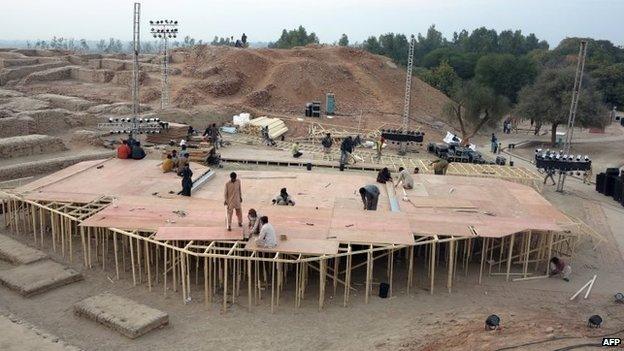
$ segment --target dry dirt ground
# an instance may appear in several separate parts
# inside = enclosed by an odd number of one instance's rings
[[[301,309],[295,310],[287,288],[281,307],[272,315],[266,299],[249,314],[244,303],[233,305],[227,314],[220,314],[217,303],[207,309],[201,300],[201,287],[193,286],[193,296],[199,297],[185,306],[180,296],[169,291],[166,298],[160,285],[150,292],[145,285],[133,287],[129,272],[122,273],[122,280],[116,281],[109,261],[108,269],[83,270],[79,251],[75,252],[73,267],[83,272],[85,280],[30,298],[24,298],[4,288],[0,288],[0,310],[11,313],[59,337],[67,343],[88,350],[140,350],[166,347],[187,350],[375,350],[492,350],[538,342],[514,349],[552,350],[573,345],[598,342],[598,336],[614,333],[624,338],[624,306],[613,303],[613,293],[624,290],[622,276],[624,269],[621,251],[624,246],[624,209],[576,180],[568,181],[568,194],[559,194],[546,187],[544,195],[563,210],[585,220],[608,239],[594,250],[589,242],[583,244],[577,256],[570,261],[574,270],[570,283],[555,279],[505,283],[502,277],[487,277],[481,286],[476,284],[477,264],[471,266],[468,276],[460,275],[450,295],[444,288],[444,274],[437,282],[434,296],[425,290],[426,278],[421,276],[416,280],[419,288],[408,297],[405,293],[405,277],[398,273],[395,279],[395,297],[387,299],[374,298],[365,306],[361,292],[356,292],[351,305],[346,308],[341,306],[342,291],[339,287],[335,300],[329,287],[327,308],[319,313],[313,286]],[[102,292],[109,292],[135,300],[169,313],[170,325],[133,341],[96,324],[73,315],[72,306],[75,302]],[[595,274],[599,276],[588,300],[569,301],[569,297]],[[491,312],[502,316],[503,330],[494,332],[483,331],[484,320]],[[586,329],[587,317],[599,313],[605,320],[603,328],[596,330]],[[355,271],[353,285],[361,291],[362,272]],[[67,262],[48,247],[43,249],[58,261]],[[376,282],[381,281],[385,272],[380,266],[376,271]],[[30,244],[29,236],[20,236],[18,240]],[[0,269],[10,269],[9,263],[0,263]],[[317,169],[320,173],[333,171]],[[0,338],[7,337],[0,330]]]

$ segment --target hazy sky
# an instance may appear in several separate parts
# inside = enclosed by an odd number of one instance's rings
[[[151,39],[148,35],[150,19],[169,18],[179,20],[181,36],[189,35],[197,39],[209,40],[216,35],[237,37],[245,31],[251,41],[272,41],[278,38],[283,28],[290,29],[302,24],[310,31],[316,32],[322,42],[332,42],[338,39],[341,33],[347,33],[351,41],[361,41],[369,36],[387,32],[424,33],[432,23],[449,39],[453,32],[465,28],[470,30],[482,26],[499,30],[520,29],[527,34],[533,32],[541,39],[546,39],[553,47],[566,36],[585,36],[610,40],[619,45],[623,44],[623,26],[624,0],[306,0],[171,0],[146,0],[142,2],[142,39]],[[112,37],[128,40],[132,37],[132,1],[116,0],[2,0],[0,11],[0,39],[48,39],[54,36],[93,39]]]

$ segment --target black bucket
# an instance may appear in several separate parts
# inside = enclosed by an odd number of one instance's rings
[[[387,283],[380,283],[379,290],[379,297],[382,298],[387,298],[388,296],[390,285]]]
[[[312,163],[307,163],[306,168],[309,172],[310,171],[312,170]]]

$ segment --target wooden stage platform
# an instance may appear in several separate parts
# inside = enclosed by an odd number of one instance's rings
[[[266,263],[277,280],[270,284],[278,306],[284,278],[290,274],[296,283],[295,305],[300,306],[311,269],[319,273],[319,308],[323,306],[327,278],[344,285],[344,305],[348,305],[353,270],[366,265],[365,302],[370,294],[375,259],[388,256],[387,278],[391,283],[394,267],[393,255],[400,250],[406,258],[407,291],[413,284],[413,266],[421,258],[431,280],[429,290],[433,293],[436,262],[443,260],[449,268],[447,287],[450,291],[456,266],[461,261],[466,268],[476,256],[480,262],[479,282],[484,271],[491,273],[494,264],[505,270],[506,280],[513,274],[529,275],[528,262],[546,265],[552,252],[571,254],[574,248],[575,235],[570,234],[570,228],[576,224],[529,186],[494,178],[416,174],[414,190],[392,190],[392,186],[375,183],[375,173],[337,172],[287,168],[274,171],[237,171],[242,183],[244,222],[247,210],[254,208],[259,214],[268,216],[280,239],[275,249],[258,248],[253,240],[246,240],[234,217],[232,232],[225,229],[226,210],[223,204],[223,190],[230,172],[219,170],[190,197],[179,196],[180,178],[174,174],[163,174],[154,160],[111,160],[82,162],[7,193],[9,200],[2,203],[6,223],[17,233],[30,233],[36,242],[49,241],[71,260],[73,239],[80,237],[85,267],[93,267],[93,261],[102,261],[103,268],[113,256],[116,276],[120,278],[120,259],[130,258],[134,285],[146,281],[149,290],[163,278],[165,293],[170,282],[176,288],[181,285],[184,302],[191,294],[190,267],[204,271],[205,301],[211,302],[217,286],[223,287],[223,310],[227,309],[228,297],[239,290],[241,279],[248,282],[249,306],[251,310],[251,295],[258,296],[267,282]],[[381,194],[377,211],[364,211],[358,189],[366,184],[376,184]],[[285,186],[296,202],[296,206],[274,206],[270,201]],[[205,166],[192,164],[196,179],[208,170]],[[512,273],[512,269],[520,261],[522,273]],[[359,263],[352,262],[355,256],[364,260]]]

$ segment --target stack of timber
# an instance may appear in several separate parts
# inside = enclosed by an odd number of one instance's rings
[[[214,147],[211,143],[207,142],[201,142],[197,144],[197,147],[188,147],[186,150],[189,154],[190,161],[199,163],[203,164],[206,160],[210,153]],[[163,151],[162,159],[166,158],[167,154],[171,153],[171,151],[176,150],[179,154],[181,149],[177,146],[167,146]]]
[[[250,135],[260,135],[262,128],[268,126],[269,132],[269,136],[271,139],[275,139],[285,134],[289,130],[285,124],[281,119],[277,118],[270,118],[263,116],[250,120],[250,122],[241,129],[242,133]]]
[[[188,131],[189,125],[185,124],[175,123],[169,123],[168,129],[162,130],[160,134],[148,134],[146,140],[147,142],[155,144],[168,144],[172,139],[178,144],[182,139],[186,140],[188,136]]]

